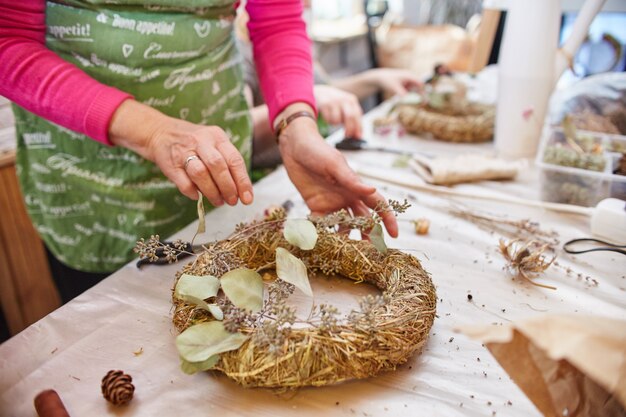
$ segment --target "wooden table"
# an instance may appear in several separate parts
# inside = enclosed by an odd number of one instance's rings
[[[482,345],[454,332],[456,327],[468,324],[498,324],[548,313],[598,314],[626,319],[626,258],[605,252],[573,257],[558,251],[560,268],[551,268],[539,281],[558,287],[555,291],[534,287],[503,272],[504,260],[497,252],[498,235],[447,213],[450,199],[382,183],[376,183],[388,198],[415,200],[414,205],[400,219],[401,237],[387,240],[389,246],[399,248],[416,256],[431,274],[438,292],[437,318],[424,351],[397,370],[366,380],[284,394],[267,390],[243,389],[222,375],[209,372],[188,376],[180,371],[174,343],[176,332],[171,323],[171,290],[175,273],[183,265],[151,266],[138,270],[132,262],[92,289],[0,346],[0,416],[34,416],[33,398],[41,389],[52,388],[59,392],[72,416],[177,416],[181,415],[252,416],[507,416],[538,416],[538,412]],[[295,204],[292,216],[304,216],[307,210],[282,168],[256,184],[254,205],[220,208],[207,215],[208,232],[201,238],[207,241],[226,237],[238,223],[259,216],[264,208],[291,199]],[[577,215],[565,215],[515,205],[468,199],[462,202],[470,209],[505,215],[511,219],[530,218],[558,231],[561,241],[590,235],[588,219]],[[135,398],[127,408],[114,411],[100,395],[100,379],[111,369],[121,369],[132,375],[136,387]],[[530,164],[514,183],[487,182],[457,187],[468,192],[488,192],[503,196],[537,198],[539,191],[537,172]],[[453,145],[410,137],[387,139],[390,145],[434,153],[491,152],[491,145]],[[394,156],[366,152],[346,156],[360,168],[406,180],[419,181],[408,169],[391,169]],[[334,303],[351,303],[362,288],[349,285],[329,287],[328,281],[313,279],[313,286],[319,302],[327,298]],[[429,235],[416,236],[409,220],[425,216],[432,222]],[[366,133],[372,141],[379,140],[367,126],[385,109],[377,109],[366,116]],[[176,235],[189,240],[195,228],[194,223]],[[586,279],[587,275],[598,281],[598,286]],[[474,302],[468,302],[467,294],[472,294]]]

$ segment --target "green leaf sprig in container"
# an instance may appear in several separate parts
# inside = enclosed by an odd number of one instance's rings
[[[543,162],[547,164],[596,172],[601,173],[605,171],[606,165],[606,159],[600,138],[579,132],[567,115],[562,122],[562,132],[554,131],[552,141],[544,148]],[[582,174],[548,170],[544,172],[545,178],[543,182],[543,195],[544,199],[555,202],[588,206],[594,206],[598,201],[597,193],[602,180]]]
[[[372,217],[354,217],[344,210],[321,217],[305,219],[287,219],[285,211],[281,209],[272,212],[263,220],[239,224],[228,238],[204,246],[204,250],[178,273],[173,293],[174,313],[173,321],[180,334],[176,339],[182,370],[188,374],[208,370],[220,371],[245,387],[266,387],[284,389],[333,384],[347,380],[373,376],[384,370],[393,370],[424,345],[435,316],[436,294],[430,277],[414,256],[386,247],[380,228],[381,216],[375,212]],[[342,317],[336,307],[316,301],[309,280],[309,273],[317,271],[329,275],[334,274],[358,282],[369,282],[381,291],[380,295],[362,297],[357,308]],[[296,289],[312,299],[312,308],[307,318],[297,318],[295,307],[285,302]],[[370,236],[371,240],[351,240],[343,230],[356,229]],[[149,240],[138,245],[139,256],[149,255],[149,248],[159,244]],[[390,201],[388,211],[403,212],[409,204]]]

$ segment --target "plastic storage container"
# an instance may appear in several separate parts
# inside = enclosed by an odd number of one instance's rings
[[[540,170],[541,198],[546,201],[587,206],[594,206],[603,199],[610,197],[626,200],[626,175],[615,174],[620,160],[626,152],[626,136],[584,131],[578,131],[576,141],[567,139],[561,127],[546,127],[543,132],[540,148],[535,162]]]

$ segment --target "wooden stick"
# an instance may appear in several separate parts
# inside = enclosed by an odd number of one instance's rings
[[[469,64],[468,72],[473,73],[479,72],[481,70],[487,65],[494,41],[501,14],[501,10],[484,9],[482,15],[479,29],[478,38],[475,45],[471,63]]]
[[[34,405],[39,417],[70,417],[61,399],[56,391],[50,389],[41,392],[34,398]]]
[[[459,197],[488,200],[512,204],[541,208],[558,212],[591,216],[593,208],[572,205],[531,200],[514,197],[506,197],[484,194],[475,194],[446,187],[424,184],[412,183],[395,178],[390,178],[367,172],[357,167],[357,173],[362,176],[400,186],[422,191]]]

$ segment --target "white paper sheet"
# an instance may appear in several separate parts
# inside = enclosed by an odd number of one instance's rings
[[[388,198],[417,197],[417,202],[400,218],[401,238],[387,240],[388,246],[402,249],[416,256],[431,274],[438,293],[437,317],[425,350],[396,371],[373,378],[329,387],[307,389],[280,395],[268,390],[243,389],[220,374],[208,372],[191,376],[181,373],[174,341],[176,332],[171,323],[171,291],[175,272],[183,265],[149,266],[139,270],[131,263],[89,291],[33,325],[0,346],[0,416],[35,416],[32,400],[39,391],[51,388],[59,393],[72,416],[282,416],[536,416],[540,414],[483,346],[452,330],[460,325],[499,323],[549,313],[601,314],[617,318],[626,318],[626,256],[605,253],[571,256],[559,252],[559,264],[572,269],[573,273],[551,267],[539,281],[558,287],[552,292],[512,278],[503,271],[504,260],[497,252],[498,236],[445,213],[446,199],[379,183],[380,191]],[[255,203],[250,207],[220,208],[207,215],[207,234],[198,238],[205,241],[226,237],[237,223],[259,216],[267,206],[293,199],[295,216],[303,216],[307,211],[282,169],[255,185]],[[470,207],[514,218],[530,218],[558,231],[561,241],[590,235],[587,217],[558,214],[530,208],[475,200],[462,201]],[[136,388],[135,397],[128,407],[117,410],[109,406],[100,393],[100,380],[110,369],[120,369],[131,375]],[[528,167],[514,183],[486,183],[458,186],[465,190],[531,198],[539,197],[537,172]],[[455,145],[404,137],[393,145],[442,153],[470,149],[491,152],[491,145]],[[393,156],[366,153],[347,155],[361,166],[419,181],[409,169],[390,171]],[[431,222],[429,235],[416,236],[408,219],[428,218]],[[342,285],[337,295],[327,296],[337,304],[350,289]],[[191,225],[177,235],[190,240],[196,225]],[[332,290],[314,281],[314,289],[323,287],[326,295]],[[598,286],[591,285],[586,276],[598,280]],[[366,118],[370,123],[376,112]]]

